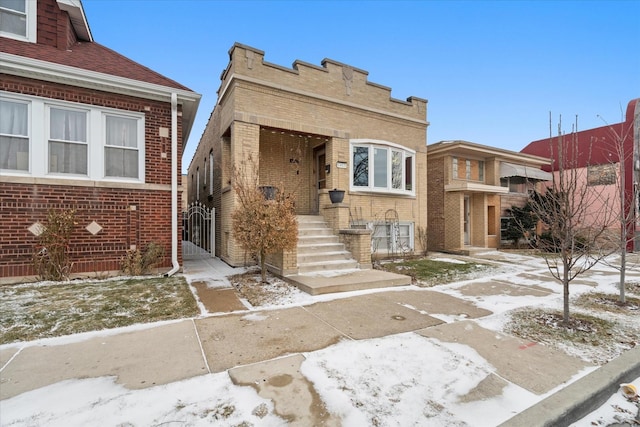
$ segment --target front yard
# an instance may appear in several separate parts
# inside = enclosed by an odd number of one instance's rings
[[[44,282],[32,284],[9,285],[0,287],[0,344],[32,340],[105,329],[195,316],[199,313],[196,302],[184,277],[175,277],[165,278],[156,277],[152,278],[125,278],[101,281]]]

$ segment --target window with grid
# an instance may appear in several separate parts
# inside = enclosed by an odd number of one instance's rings
[[[403,252],[413,251],[414,246],[413,223],[394,223],[378,222],[378,223],[368,223],[369,228],[372,229],[372,251]]]
[[[0,171],[4,174],[26,175],[39,178],[52,177],[59,178],[138,182],[144,182],[145,154],[144,114],[99,107],[7,92],[0,92]]]
[[[138,120],[131,118],[112,115],[105,115],[105,130],[106,134],[105,145],[105,177],[139,178],[139,163]]]
[[[395,144],[382,141],[369,142],[364,140],[357,140],[351,144],[351,190],[405,194],[415,195],[413,183],[415,179],[414,173],[415,165],[415,152]]]
[[[0,99],[0,170],[23,171],[27,172],[29,169],[29,150],[30,146],[29,131],[29,103],[10,100]]]
[[[49,141],[48,145],[49,173],[55,173],[81,175],[88,175],[88,154],[87,131],[87,111],[76,110],[54,107],[49,107]]]
[[[36,42],[36,0],[0,0],[0,36],[33,42]]]

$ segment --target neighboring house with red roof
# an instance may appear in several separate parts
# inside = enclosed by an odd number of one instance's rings
[[[620,178],[624,170],[625,218],[629,218],[628,225],[628,237],[637,236],[640,231],[640,97],[628,102],[624,121],[617,123],[564,135],[564,148],[559,156],[558,149],[559,145],[557,136],[531,142],[520,152],[550,158],[551,162],[547,170],[557,172],[561,169],[559,159],[563,158],[564,169],[578,169],[576,176],[587,181],[586,185],[592,188],[591,194],[595,194],[594,199],[599,199],[601,203],[592,205],[592,217],[606,205],[606,210],[613,210],[619,219],[620,205]],[[629,241],[628,250],[638,249],[639,241],[634,245]],[[619,228],[619,221],[614,225]]]
[[[201,96],[182,85],[147,68],[97,43],[93,38],[80,0],[16,0],[0,5],[0,206],[0,282],[34,274],[32,259],[41,224],[45,224],[49,210],[75,209],[77,222],[71,241],[70,253],[73,263],[72,274],[118,272],[121,259],[129,249],[142,249],[151,242],[163,245],[166,255],[159,267],[174,273],[181,264],[180,186],[182,153],[193,123]]]

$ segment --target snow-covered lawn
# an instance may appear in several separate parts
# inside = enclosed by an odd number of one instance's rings
[[[414,333],[404,333],[381,338],[341,342],[318,351],[306,353],[300,372],[311,382],[331,413],[340,416],[343,426],[495,426],[547,396],[532,393],[510,382],[498,396],[482,400],[465,400],[460,398],[467,395],[495,369],[471,347],[429,339]],[[273,402],[259,396],[253,388],[233,385],[227,372],[205,375],[165,385],[139,390],[129,390],[115,383],[114,377],[69,380],[0,401],[0,425],[5,426],[211,426],[284,426],[286,422],[274,415]],[[527,307],[557,310],[562,307],[561,287],[549,280],[543,261],[539,258],[515,254],[502,254],[501,268],[490,270],[491,281],[508,283],[540,291],[541,296],[513,295],[487,291],[480,295],[468,293],[469,285],[486,282],[489,278],[480,276],[440,286],[435,290],[472,302],[482,308],[490,309],[494,314],[475,321],[482,327],[502,332],[509,321],[512,310]],[[300,306],[359,293],[312,297],[274,280],[270,285],[271,296],[262,307],[248,307],[248,314],[264,308]],[[638,406],[617,394],[598,411],[575,424],[579,427],[608,424],[620,420],[631,420]],[[572,286],[572,298],[594,291],[615,295],[617,277],[614,269],[601,265],[589,274],[588,278]],[[565,343],[562,350],[590,361],[613,357],[636,343],[603,350],[597,346],[581,346]],[[622,322],[637,342],[640,332],[640,316],[606,312],[595,312],[592,308],[571,307],[577,312],[589,312],[615,322]],[[640,271],[628,271],[629,282],[640,280]],[[223,286],[227,281],[214,277],[208,279]],[[587,369],[575,376],[574,380],[592,371]],[[441,257],[442,262],[461,262]],[[189,283],[195,278],[186,273]],[[451,322],[459,320],[452,317],[445,320]],[[634,382],[640,389],[640,379]]]

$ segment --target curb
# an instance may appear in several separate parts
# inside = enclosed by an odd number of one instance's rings
[[[569,425],[581,419],[601,406],[617,391],[621,383],[631,382],[640,376],[640,346],[626,352],[582,378],[504,422],[498,427],[518,427],[523,426],[560,427]]]

